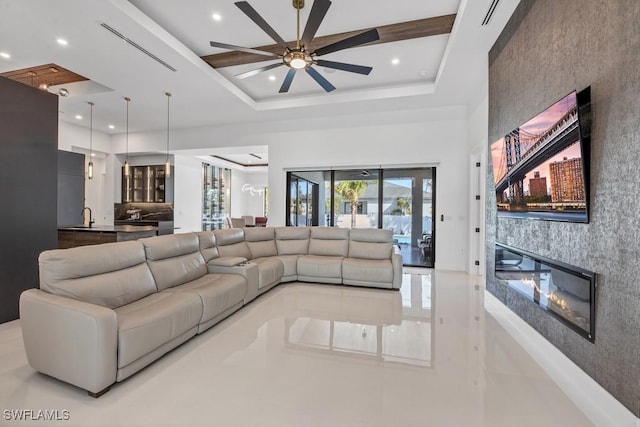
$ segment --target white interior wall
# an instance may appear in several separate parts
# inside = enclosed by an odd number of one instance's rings
[[[238,169],[232,169],[231,174],[231,209],[230,216],[237,218],[241,217],[242,215],[246,215],[245,200],[245,196],[241,189],[246,182],[246,174]]]
[[[310,119],[302,122],[273,122],[173,130],[172,151],[180,158],[180,150],[216,147],[268,145],[270,161],[268,181],[270,202],[269,225],[284,225],[286,170],[310,168],[391,167],[437,166],[436,199],[436,269],[467,271],[469,239],[469,140],[467,128],[470,117],[465,106],[409,111],[361,114],[349,116]],[[183,158],[175,161],[176,191],[175,203],[176,225],[184,232],[200,229],[201,189],[200,160]],[[232,216],[250,214],[256,207],[242,192],[242,186],[254,180],[250,175],[234,169],[232,173]],[[114,201],[119,200],[120,159],[116,158],[106,162],[105,181],[101,194],[110,190]],[[157,131],[130,135],[130,152],[150,152],[158,152]],[[111,137],[116,146],[121,146],[122,135]],[[105,153],[112,148],[107,134],[104,146]],[[112,210],[112,203],[108,210],[103,206],[102,215]],[[94,149],[99,146],[94,133]]]
[[[202,231],[202,160],[189,156],[174,155],[174,227],[177,227],[175,233],[184,233],[198,231]]]
[[[438,112],[434,121],[425,116],[419,120],[406,123],[382,124],[335,129],[313,129],[269,135],[269,151],[270,225],[284,225],[285,218],[286,172],[290,170],[309,168],[348,168],[356,166],[369,167],[400,167],[437,166],[436,193],[436,268],[448,270],[466,270],[467,261],[469,192],[468,185],[467,113],[465,107],[454,107]],[[444,221],[439,221],[442,214]]]
[[[471,191],[469,209],[469,253],[467,263],[467,273],[477,275],[484,275],[485,269],[485,211],[486,189],[485,180],[488,157],[488,74],[483,66],[485,71],[484,84],[479,88],[469,104],[468,115],[468,129],[469,161],[468,166],[470,173],[469,187]],[[475,195],[480,195],[480,200],[475,200]],[[480,229],[480,233],[475,231],[476,227]],[[480,163],[480,167],[475,167],[476,163]],[[479,261],[479,265],[475,265],[475,260]]]
[[[244,201],[244,215],[248,215],[256,217],[264,216],[264,188],[268,186],[268,171],[262,172],[249,172],[245,174],[245,184],[241,190],[241,196]]]

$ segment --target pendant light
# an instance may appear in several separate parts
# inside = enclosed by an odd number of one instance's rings
[[[92,122],[93,110],[94,103],[92,102],[87,102],[90,106],[90,157],[88,165],[88,179],[93,179],[93,173],[94,165],[92,159],[93,154],[92,147],[92,140],[93,126]]]
[[[128,97],[123,97],[126,102],[126,153],[124,165],[124,175],[128,177],[130,176],[130,166],[128,161],[129,147],[129,102],[132,100]]]
[[[171,93],[167,92],[165,94],[167,97],[167,137],[166,152],[165,175],[166,178],[170,177],[170,173],[171,169],[169,158],[169,133],[170,107],[169,103],[171,95]]]

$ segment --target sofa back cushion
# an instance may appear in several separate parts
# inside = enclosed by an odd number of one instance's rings
[[[213,231],[204,231],[196,233],[199,240],[199,248],[206,262],[208,262],[213,259],[218,258],[219,254],[216,244],[216,240],[215,235]]]
[[[260,227],[256,227],[254,228],[247,228],[244,230],[245,236],[245,241],[251,252],[253,258],[276,256],[277,252],[275,241],[275,233],[274,228]]]
[[[207,268],[205,260],[199,250],[199,238],[194,232],[184,234],[173,234],[140,239],[144,246],[148,265],[155,279],[158,290],[174,287],[199,278],[207,274]]]
[[[308,252],[310,233],[310,227],[277,227],[275,230],[275,238],[278,255],[306,255]]]
[[[229,229],[223,229],[214,231],[219,254],[220,257],[240,257],[248,259],[253,259],[249,248],[245,241],[244,229],[240,228],[231,228]]]
[[[337,256],[347,257],[348,253],[349,235],[349,229],[333,227],[311,227],[308,255]]]
[[[146,262],[143,243],[137,241],[131,241],[62,249],[50,250],[40,253],[39,260],[40,288],[53,294],[63,296],[113,309],[145,297],[157,291],[153,276]]]
[[[350,229],[349,248],[348,256],[351,258],[356,258],[376,260],[383,259],[391,259],[393,240],[393,236],[391,230],[373,229]]]

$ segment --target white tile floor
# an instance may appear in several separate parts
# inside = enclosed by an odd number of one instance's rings
[[[0,425],[43,425],[42,421],[22,422],[8,419],[6,410],[68,410],[70,420],[44,423],[68,426],[442,426],[465,427],[592,426],[589,420],[484,308],[484,290],[478,279],[463,274],[406,268],[401,292],[309,284],[281,285],[205,333],[198,336],[112,389],[98,400],[88,396],[86,392],[33,371],[26,362],[18,320],[0,326]]]

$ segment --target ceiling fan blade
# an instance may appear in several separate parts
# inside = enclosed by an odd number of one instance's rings
[[[376,41],[380,38],[377,30],[378,29],[374,28],[369,30],[351,37],[347,38],[323,47],[316,50],[314,53],[319,56],[349,48],[357,46],[374,41]]]
[[[294,77],[295,77],[296,71],[295,69],[289,69],[288,73],[287,74],[279,91],[279,93],[284,93],[288,92]]]
[[[266,33],[280,46],[284,49],[288,48],[287,44],[281,37],[258,13],[247,1],[241,1],[234,4],[241,10],[255,23]]]
[[[343,63],[339,62],[329,61],[318,59],[316,61],[317,65],[324,67],[360,74],[367,75],[372,71],[372,67]]]
[[[256,69],[246,72],[235,75],[236,78],[241,79],[247,78],[261,73],[284,65],[284,63],[280,62],[278,63],[269,65]]]
[[[301,41],[302,46],[308,46],[314,37],[329,8],[331,5],[331,0],[315,0],[313,5],[302,36]]]
[[[319,85],[323,87],[323,88],[326,92],[330,92],[336,89],[332,84],[321,75],[315,69],[310,67],[306,69],[306,71]]]
[[[211,41],[209,46],[220,48],[238,51],[248,53],[261,55],[274,57],[278,57],[280,56],[274,53],[261,50],[243,47],[224,43],[215,42]]]
[[[401,41],[450,33],[456,18],[455,14],[420,19],[377,27],[380,39],[368,44],[371,45]],[[217,54],[204,56],[201,58],[214,68],[218,68],[270,60],[266,57],[240,52],[225,52]],[[322,36],[316,36],[309,44],[305,44],[305,49],[310,52],[322,47],[366,31],[366,29]],[[282,53],[281,47],[275,44],[256,47],[258,49],[275,53]],[[294,39],[291,44],[296,44]]]

